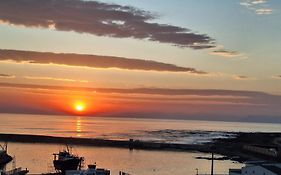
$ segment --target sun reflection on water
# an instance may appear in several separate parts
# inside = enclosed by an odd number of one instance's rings
[[[81,137],[82,129],[82,121],[81,117],[77,117],[76,120],[76,135],[77,137]]]

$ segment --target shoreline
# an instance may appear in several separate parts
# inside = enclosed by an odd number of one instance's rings
[[[214,139],[212,142],[201,144],[189,144],[167,143],[153,142],[137,140],[129,139],[131,140],[113,140],[90,138],[67,137],[47,136],[41,135],[19,134],[6,134],[0,133],[0,141],[4,142],[27,143],[57,144],[65,144],[85,146],[106,147],[124,148],[131,150],[146,150],[169,151],[199,152],[204,153],[212,153],[218,154],[224,156],[223,160],[231,160],[236,161],[241,163],[246,161],[253,160],[280,161],[280,158],[275,158],[262,155],[247,151],[245,151],[244,146],[247,145],[262,145],[268,147],[280,147],[281,145],[280,141],[281,133],[252,133],[241,132],[235,133],[236,137]],[[203,158],[199,156],[199,159],[208,159],[208,157]]]

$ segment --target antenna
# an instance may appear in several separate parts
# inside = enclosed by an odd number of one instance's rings
[[[6,152],[7,152],[8,145],[7,142],[3,142],[5,143],[2,145],[0,144],[1,149]]]
[[[8,143],[6,141],[4,144],[4,150],[7,152],[8,147]]]
[[[69,146],[70,145],[66,144],[66,150],[69,154],[70,153]]]

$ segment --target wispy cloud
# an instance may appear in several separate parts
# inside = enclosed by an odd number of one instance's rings
[[[233,78],[237,80],[256,80],[256,78],[251,77],[243,75],[233,75]]]
[[[7,74],[0,73],[0,78],[15,78],[15,75]]]
[[[236,51],[230,51],[222,49],[218,49],[220,50],[216,50],[209,52],[209,54],[223,57],[232,58],[239,57],[243,56],[243,55]]]
[[[208,53],[211,55],[212,55],[228,58],[234,58],[247,59],[248,57],[244,54],[237,51],[235,51],[224,49],[226,48],[222,45],[218,45],[214,48],[209,50],[212,50]]]
[[[254,12],[258,15],[268,15],[273,13],[273,9],[269,7],[268,6],[268,0],[241,0],[240,2],[240,6],[241,5]]]
[[[255,4],[262,4],[267,2],[267,0],[252,0],[252,2],[250,3]]]
[[[254,6],[259,4],[263,4],[267,3],[267,0],[241,0],[240,4],[244,6],[249,7]]]
[[[62,31],[74,31],[80,33],[87,33],[99,36],[103,36],[121,38],[132,38],[153,41],[175,45],[181,47],[186,47],[196,49],[201,49],[214,47],[214,39],[213,39],[205,34],[199,34],[183,27],[166,24],[160,24],[152,21],[158,16],[150,12],[142,10],[132,7],[94,1],[72,0],[11,0],[7,1],[0,1],[0,21],[15,25],[21,25],[29,27],[51,28]]]
[[[272,78],[277,79],[281,79],[281,75],[276,75],[272,76]]]
[[[63,78],[49,77],[45,77],[29,76],[24,76],[22,77],[26,79],[37,80],[47,80],[58,81],[73,82],[86,83],[90,82],[86,80],[81,80],[71,79]]]
[[[260,9],[256,9],[256,14],[261,15],[267,15],[272,14],[273,10],[269,8],[262,8]]]
[[[133,70],[157,71],[180,72],[186,72],[196,74],[207,74],[206,72],[197,70],[194,68],[181,67],[176,65],[159,62],[149,60],[133,59],[119,57],[101,56],[93,55],[71,54],[61,54],[45,52],[22,51],[14,50],[0,50],[0,60],[5,61],[13,60],[12,61],[29,63],[38,64],[53,64],[73,66],[78,66],[94,68],[115,68]]]

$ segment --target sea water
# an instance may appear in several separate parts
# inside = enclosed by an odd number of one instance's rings
[[[215,138],[227,137],[231,137],[235,136],[235,132],[281,132],[281,124],[249,123],[184,120],[134,119],[126,118],[106,118],[75,116],[59,116],[37,115],[30,115],[0,114],[0,133],[31,134],[44,135],[78,137],[127,140],[131,139],[147,140],[157,142],[182,143],[188,143],[199,144],[210,141]],[[112,174],[116,174],[121,170],[126,171],[134,175],[166,175],[171,174],[175,175],[192,174],[196,174],[196,169],[199,169],[199,173],[208,173],[210,170],[210,160],[194,159],[198,156],[209,156],[208,154],[173,151],[160,151],[132,150],[116,148],[111,148],[80,146],[74,146],[72,151],[81,156],[85,157],[86,164],[95,163],[100,167],[111,169]],[[52,154],[57,152],[65,147],[65,145],[49,144],[36,144],[8,143],[8,153],[16,157],[17,166],[27,167],[31,173],[39,173],[52,171]],[[215,172],[221,174],[227,174],[229,168],[239,168],[244,165],[230,161],[215,161]],[[11,168],[12,164],[7,167]]]

